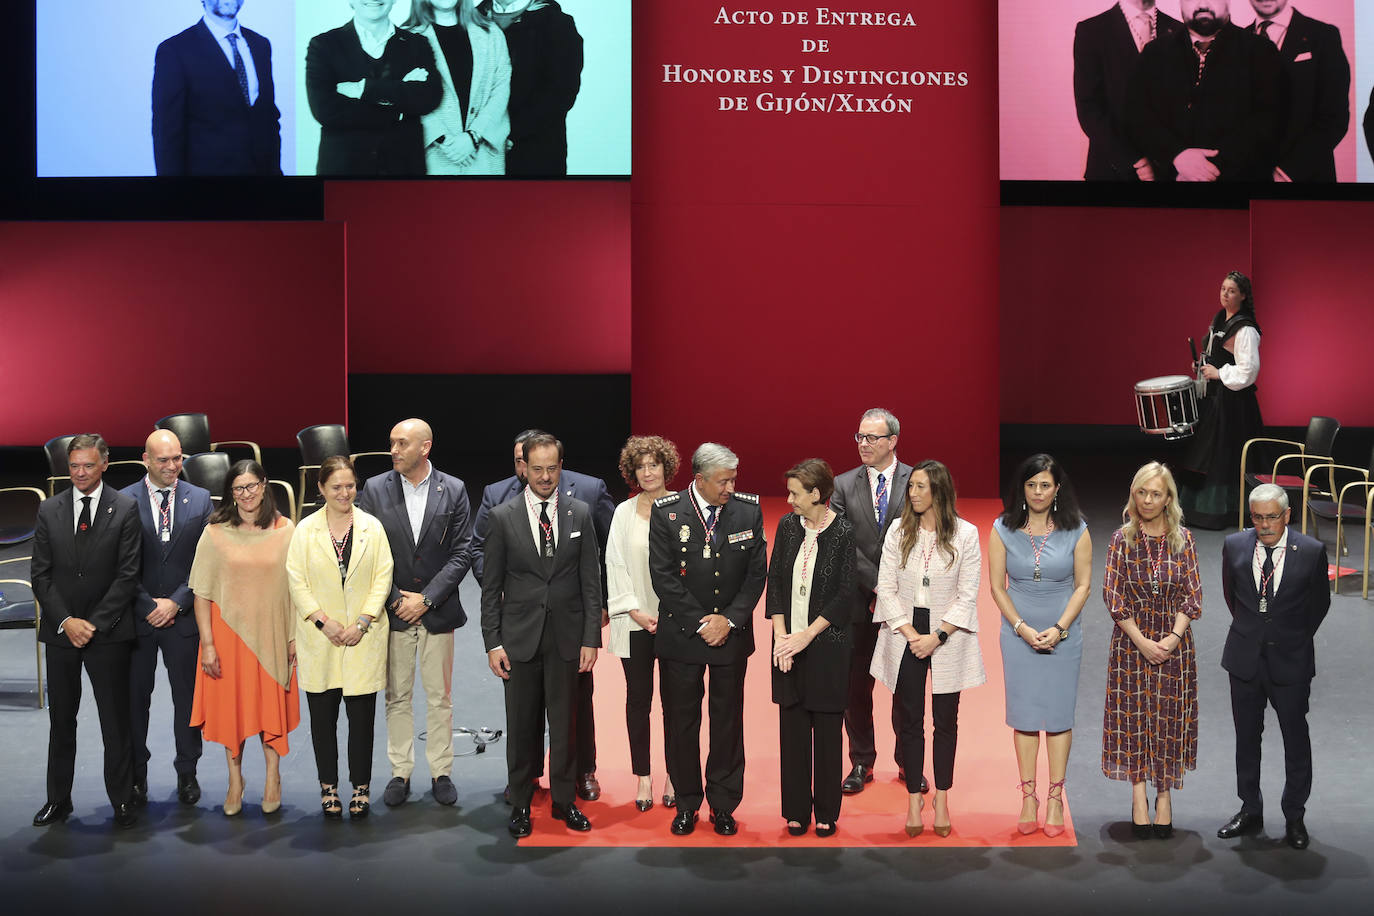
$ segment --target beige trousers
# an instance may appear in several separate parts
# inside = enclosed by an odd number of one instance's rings
[[[417,624],[403,630],[390,630],[386,700],[388,755],[393,777],[410,778],[415,763],[414,746],[415,738],[413,705],[415,676],[417,661],[426,698],[426,755],[431,778],[450,775],[453,761],[451,684],[454,655],[454,633],[432,634],[422,625]]]

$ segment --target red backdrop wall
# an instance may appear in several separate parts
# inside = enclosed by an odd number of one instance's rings
[[[1228,211],[1112,208],[1007,207],[1002,209],[1000,342],[1001,414],[1003,422],[1030,424],[1136,424],[1134,384],[1150,377],[1190,373],[1189,335],[1200,343],[1219,305],[1218,290],[1227,270],[1238,269],[1250,275],[1249,216],[1244,210]],[[1269,423],[1269,399],[1274,386],[1267,375],[1270,349],[1265,348],[1260,400]],[[1257,288],[1263,324],[1270,292]]]
[[[998,460],[995,249],[997,242],[996,99],[995,43],[987,39],[996,15],[992,0],[952,4],[906,1],[885,6],[915,17],[918,27],[826,28],[715,25],[719,2],[693,1],[636,5],[632,388],[634,431],[668,434],[687,452],[705,438],[725,443],[741,454],[741,488],[778,494],[781,473],[796,460],[818,454],[842,469],[857,463],[851,436],[865,407],[888,406],[903,420],[902,458],[938,457],[950,465],[962,494],[995,495]],[[872,68],[966,73],[964,87],[801,85],[805,64],[827,69]],[[756,109],[760,92],[799,97],[803,90],[832,101],[834,93],[914,99],[911,113],[764,112]],[[664,66],[798,70],[795,84],[688,85],[665,80]],[[745,96],[752,106],[745,112],[719,112],[719,96]],[[802,40],[829,39],[832,51],[823,55],[800,53]],[[799,6],[769,2],[749,6],[778,14]]]
[[[517,374],[522,373],[628,373],[630,369],[629,186],[625,181],[547,182],[334,182],[326,185],[326,219],[348,224],[349,370],[355,373]]]
[[[298,223],[0,223],[0,307],[7,393],[0,401],[0,445],[36,445],[61,434],[96,430],[115,446],[141,445],[159,417],[186,410],[207,412],[216,439],[252,439],[267,447],[294,447],[296,430],[315,422],[344,422],[346,407],[346,357],[342,226]]]

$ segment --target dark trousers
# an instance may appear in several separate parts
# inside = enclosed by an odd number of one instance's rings
[[[596,753],[595,724],[593,706],[594,687],[593,672],[589,671],[584,673],[578,673],[576,686],[577,696],[572,712],[575,746],[575,775],[594,773],[596,769]],[[532,740],[543,746],[543,713],[533,721]],[[543,775],[543,761],[541,757],[531,780],[537,779]]]
[[[542,768],[544,753],[543,718],[547,716],[549,735],[549,768],[551,799],[556,805],[567,806],[575,802],[576,753],[573,746],[575,725],[573,720],[578,688],[578,661],[566,661],[559,655],[551,625],[546,622],[537,652],[529,661],[510,660],[510,677],[503,682],[507,722],[511,739],[507,746],[508,784],[512,806],[529,807],[533,792],[533,782]]]
[[[779,725],[782,814],[785,820],[808,825],[813,809],[816,823],[833,825],[839,817],[842,794],[842,748],[841,739],[843,712],[812,712],[798,704],[779,708]]]
[[[925,752],[924,709],[926,678],[930,668],[930,658],[919,659],[904,647],[893,704],[902,706],[903,724],[899,739],[907,766],[905,775],[909,795],[919,792]],[[946,790],[952,787],[957,740],[957,721],[960,693],[932,693],[933,742],[932,761],[935,789]]]
[[[631,754],[632,772],[637,776],[651,775],[650,750],[650,720],[652,704],[655,656],[654,634],[642,630],[629,633],[630,657],[621,659],[626,681],[626,725]]]
[[[872,768],[876,765],[875,731],[872,696],[875,680],[869,672],[875,647],[877,635],[882,625],[873,623],[870,618],[859,620],[854,629],[855,647],[849,675],[848,703],[843,715],[845,731],[849,742],[849,757],[851,765]],[[901,707],[895,700],[891,709],[891,720],[894,737],[901,734]],[[898,740],[895,745],[894,758],[899,769],[904,768],[902,744]],[[871,595],[868,600],[871,611],[873,599]]]
[[[173,763],[177,775],[194,775],[202,752],[202,737],[200,729],[190,727],[190,722],[198,660],[199,640],[195,634],[185,636],[172,627],[154,629],[152,634],[138,637],[133,644],[130,679],[133,758],[133,778],[135,783],[146,784],[148,765],[151,755],[147,745],[151,699],[155,688],[157,655],[160,650],[170,686],[173,703],[173,733],[176,751]]]
[[[46,649],[50,727],[47,772],[48,802],[62,802],[70,799],[73,781],[77,743],[77,719],[82,693],[81,671],[84,665],[96,702],[104,749],[104,776],[107,793],[112,805],[127,804],[132,799],[133,760],[129,715],[129,685],[131,641],[90,644],[83,648],[47,644]]]
[[[660,658],[660,690],[665,719],[665,738],[668,772],[675,789],[679,811],[699,810],[704,797],[714,811],[732,814],[742,799],[745,765],[743,726],[744,687],[747,658],[732,664],[696,664]],[[708,667],[710,672],[707,705],[709,717],[709,748],[705,771],[705,790],[703,794],[700,742],[702,700],[706,692],[705,678]]]
[[[1305,804],[1310,794],[1313,776],[1310,738],[1306,716],[1309,708],[1310,682],[1287,685],[1274,684],[1269,676],[1265,662],[1261,659],[1259,674],[1249,682],[1230,675],[1232,710],[1236,736],[1237,790],[1244,812],[1263,816],[1263,799],[1260,786],[1261,747],[1266,705],[1272,705],[1276,713],[1284,745],[1286,779],[1281,801],[1281,809],[1286,820],[1301,819],[1305,813]]]
[[[337,728],[339,708],[342,701],[348,721],[347,745],[350,780],[353,786],[370,785],[371,779],[377,693],[348,696],[343,695],[342,689],[337,688],[318,693],[306,692],[311,723],[312,741],[316,761],[318,778],[322,784],[333,785],[338,783],[338,757]]]

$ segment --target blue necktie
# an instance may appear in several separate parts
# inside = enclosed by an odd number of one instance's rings
[[[716,542],[715,533],[714,535],[716,515],[718,507],[711,504],[708,508],[708,515],[707,524],[708,536],[713,546]]]
[[[245,103],[251,105],[249,86],[245,64],[237,46],[238,35],[230,33],[228,37],[233,55],[235,74]]]
[[[888,507],[888,491],[884,474],[880,472],[877,477],[876,499],[877,509],[877,519],[880,525],[884,523],[886,519]]]

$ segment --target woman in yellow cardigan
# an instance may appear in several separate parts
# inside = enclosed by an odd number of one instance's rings
[[[306,692],[324,816],[342,817],[342,806],[337,792],[338,774],[337,720],[341,702],[349,719],[348,760],[353,792],[348,811],[353,818],[366,817],[370,810],[370,782],[377,692],[385,686],[389,623],[384,608],[393,573],[392,555],[382,524],[374,517],[354,507],[357,485],[353,464],[344,456],[326,458],[319,472],[319,485],[325,508],[304,519],[294,532],[287,557],[287,572],[296,613],[296,640],[299,688]]]

